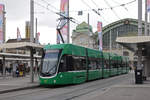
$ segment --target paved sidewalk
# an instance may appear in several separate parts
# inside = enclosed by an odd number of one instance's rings
[[[0,77],[0,94],[9,92],[14,91],[26,89],[33,88],[35,88],[39,86],[38,77],[37,75],[34,79],[34,83],[31,83],[30,80],[30,76],[28,75],[25,77],[17,77],[19,78],[16,77],[14,78],[10,76],[3,78],[4,77]]]
[[[150,100],[150,78],[142,84],[135,84],[134,81],[134,74],[133,77],[130,78],[132,79],[126,80],[120,84],[115,85],[107,89],[103,92],[102,93],[98,93],[91,99],[92,98],[86,100]]]

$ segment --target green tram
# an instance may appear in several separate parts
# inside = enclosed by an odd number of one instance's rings
[[[101,52],[100,51],[87,48],[71,44],[59,44],[55,45],[47,45],[44,47],[41,64],[41,68],[39,80],[41,85],[62,85],[73,84],[77,84],[92,80],[98,79],[105,78],[118,75],[127,73],[129,69],[128,66],[128,59],[127,57],[119,56],[115,54],[111,53]]]

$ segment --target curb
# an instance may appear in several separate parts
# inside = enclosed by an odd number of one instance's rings
[[[40,85],[35,85],[37,86],[31,86],[23,87],[19,87],[17,88],[4,90],[0,91],[0,94],[4,94],[5,93],[17,91],[29,89],[32,89],[40,87]]]

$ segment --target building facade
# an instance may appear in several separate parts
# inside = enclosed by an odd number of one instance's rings
[[[94,35],[93,30],[92,32],[92,27],[90,26],[88,26],[88,24],[84,22],[82,23],[81,24],[77,26],[75,30],[73,30],[72,35],[72,44],[79,45],[85,47],[92,48],[93,49],[95,45],[95,41],[93,37]]]
[[[130,51],[126,48],[123,47],[116,43],[116,39],[117,37],[132,36],[136,36],[138,33],[138,21],[137,19],[133,19],[127,18],[128,19],[124,19],[117,21],[105,26],[102,30],[103,36],[102,41],[103,39],[103,51],[108,52],[110,52],[129,57],[129,59],[133,61],[136,56],[134,56],[135,54],[131,51]],[[93,33],[92,28],[91,26],[88,26],[88,24],[84,22],[77,26],[75,30],[73,30],[72,35],[72,43],[78,45],[94,49],[98,49],[99,42],[98,38],[98,34],[97,32]],[[143,35],[144,33],[144,21],[142,25]]]
[[[103,50],[106,52],[111,52],[116,53],[120,55],[126,56],[130,57],[128,58],[133,61],[134,59],[134,54],[133,52],[128,50],[128,49],[123,47],[116,43],[116,38],[118,37],[122,37],[127,36],[125,37],[137,36],[138,34],[138,20],[134,19],[132,19],[126,18],[128,19],[123,19],[110,24],[104,27],[103,28]],[[143,29],[143,35],[144,33],[144,23],[143,21],[142,31]]]

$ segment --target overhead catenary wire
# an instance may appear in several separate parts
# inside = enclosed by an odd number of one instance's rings
[[[108,6],[109,7],[110,7],[115,16],[119,19],[121,18],[117,15],[117,14],[113,9],[110,4],[109,4],[107,0],[104,0],[104,1]]]
[[[103,10],[107,10],[114,9],[119,7],[123,7],[131,4],[135,2],[136,2],[136,0],[132,0],[132,1],[125,3],[118,4],[120,3],[117,4],[117,5],[109,7],[101,8],[95,3],[98,9],[98,10],[102,11]],[[91,9],[94,9],[90,7],[90,9],[83,10],[85,11],[89,11],[90,10],[91,12]],[[86,3],[84,4],[88,5],[89,8],[89,5],[84,1],[81,2]],[[79,12],[77,11],[69,11],[72,12]]]
[[[59,10],[51,4],[45,0],[40,0],[46,3],[47,5],[47,9],[49,6],[53,8],[59,12],[61,10]],[[75,20],[77,21],[77,20],[73,18],[71,16],[71,20],[70,18],[69,20],[74,23],[76,24],[80,24],[74,21]],[[62,14],[63,13],[59,14],[61,13],[57,13],[55,14],[59,15],[65,18],[66,19],[67,19],[69,18],[63,16],[66,16]]]
[[[103,11],[116,8],[119,7],[123,7],[131,4],[135,2],[137,0],[133,0],[129,2],[120,4],[114,6],[103,8],[98,7],[99,6],[93,1],[95,0],[92,0],[92,1],[94,5],[95,3],[98,9],[97,10],[93,10],[92,6],[91,8],[90,5],[83,0],[82,1],[88,8],[89,8],[91,9],[80,10],[83,11],[93,11],[91,12],[95,11],[100,12],[98,11]],[[40,0],[43,2],[47,4],[47,6],[42,5],[42,4],[35,1],[34,1],[37,5],[42,7],[42,8],[46,9],[51,12],[55,14],[56,14],[57,11],[60,12],[60,10],[59,10],[47,1],[45,0]],[[104,21],[108,23],[108,21],[103,18],[105,17],[101,16],[102,17]],[[79,12],[76,10],[72,11],[68,11],[71,13],[72,12]],[[56,10],[56,11],[55,11],[51,9],[48,8],[50,7]],[[78,24],[77,21],[76,24]],[[117,16],[119,17],[118,14]]]
[[[94,5],[98,8],[100,7],[92,0],[91,0]],[[109,23],[102,15],[98,15],[101,16],[104,21],[108,23]],[[98,11],[99,13],[99,10]],[[102,12],[102,11],[101,10],[101,12]]]
[[[106,8],[101,8],[99,9],[106,10],[113,9],[119,7],[128,5],[133,3],[137,1],[135,0],[131,1],[126,3],[124,3],[117,5]]]
[[[56,12],[48,8],[50,7],[46,6],[45,6],[39,3],[34,1],[34,3],[43,8],[51,12],[52,13],[59,15],[64,18],[67,19],[69,18],[67,17],[61,13]],[[69,19],[70,21],[78,25],[80,24],[76,22],[77,20],[71,17],[71,19]],[[75,20],[76,20],[76,21],[75,22]]]
[[[121,6],[127,11],[128,11],[127,6],[126,8],[125,4],[122,4],[114,0],[112,0],[113,2]]]
[[[101,8],[92,0],[93,3],[97,6],[98,10],[99,11],[113,9],[119,7],[124,7],[135,2],[137,0],[133,0],[129,2],[120,4],[117,2],[115,2],[119,4],[111,7]],[[47,4],[47,7],[49,7],[49,6],[53,8],[59,12],[59,10],[51,4],[45,0],[40,0]],[[93,7],[92,9],[85,1],[81,1],[84,2],[86,5],[87,6],[91,9],[80,10],[82,11],[93,11]],[[69,13],[74,12],[78,12],[79,10],[73,10],[68,12],[71,12]],[[125,9],[126,9],[126,8],[125,7]]]
[[[88,7],[94,12],[98,15],[102,17],[104,21],[108,23],[107,19],[106,21],[104,17],[100,15],[99,11],[98,11],[94,9],[91,8],[93,7],[91,7],[83,0],[81,0],[83,3],[84,4]],[[93,0],[93,2],[94,2],[94,1]]]
[[[93,9],[83,0],[81,0],[85,5],[91,9]]]
[[[58,9],[47,1],[45,0],[40,0],[47,4],[47,7],[51,6],[53,8],[58,11],[60,10]]]
[[[94,2],[96,1],[91,0],[94,5],[99,8],[99,6]]]
[[[34,1],[35,4],[51,12],[52,13],[56,14],[56,12],[43,5],[39,3]]]

